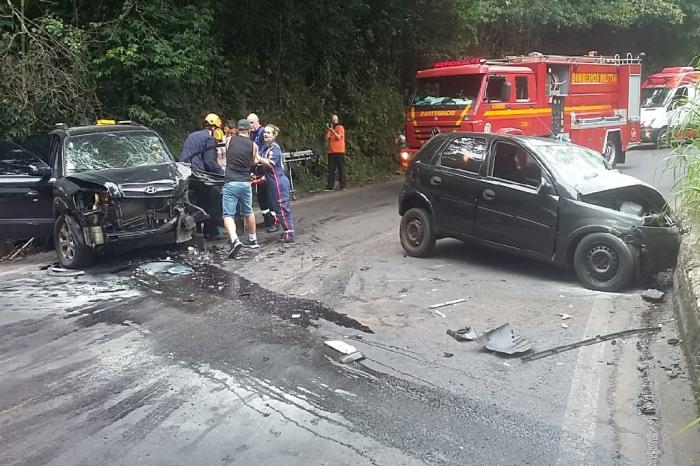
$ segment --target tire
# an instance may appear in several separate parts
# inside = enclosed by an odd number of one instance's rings
[[[74,236],[66,220],[64,215],[60,215],[56,221],[54,227],[54,243],[60,264],[66,268],[75,269],[83,267],[90,264],[94,258],[93,251],[81,246]]]
[[[609,233],[594,233],[586,236],[579,242],[575,250],[573,262],[574,268],[579,279],[583,285],[590,289],[610,292],[622,289],[628,285],[636,275],[636,259],[630,247],[619,238]]]
[[[426,257],[431,253],[435,246],[436,238],[433,228],[430,215],[425,209],[419,208],[412,208],[403,214],[400,226],[400,236],[401,244],[407,255],[414,257]]]
[[[656,139],[655,144],[656,149],[661,149],[670,146],[670,142],[669,137],[670,134],[667,127],[663,127],[659,132]]]
[[[611,167],[615,168],[618,162],[624,163],[624,155],[621,154],[622,152],[617,136],[611,134],[607,139],[605,149],[603,155],[608,162]]]

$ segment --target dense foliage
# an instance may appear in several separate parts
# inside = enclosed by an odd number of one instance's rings
[[[390,165],[394,141],[402,120],[402,90],[409,85],[416,70],[439,58],[478,54],[491,57],[533,51],[578,54],[594,48],[603,53],[647,52],[646,71],[650,72],[665,64],[686,64],[700,44],[700,4],[695,0],[385,0],[308,1],[254,0],[235,1],[139,0],[88,2],[81,0],[0,0],[0,130],[0,136],[18,139],[58,121],[76,123],[94,120],[98,116],[137,119],[163,132],[176,152],[187,132],[197,128],[202,115],[212,110],[234,120],[252,111],[282,127],[282,145],[291,148],[311,147],[322,154],[324,128],[329,112],[338,112],[348,129],[349,151],[354,155],[350,171],[358,177]],[[322,161],[309,167],[310,173],[322,173]]]

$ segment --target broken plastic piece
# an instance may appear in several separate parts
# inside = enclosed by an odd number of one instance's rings
[[[655,303],[659,303],[663,301],[665,293],[655,289],[648,289],[643,291],[641,295],[644,300]]]
[[[473,328],[469,326],[464,326],[466,327],[460,329],[454,330],[448,329],[447,334],[452,337],[458,341],[472,341],[477,340],[478,336],[476,332]]]
[[[355,352],[353,353],[345,356],[339,359],[338,361],[343,364],[348,364],[359,360],[364,359],[364,355],[360,352]]]
[[[495,329],[489,331],[480,336],[477,340],[483,347],[489,350],[501,353],[512,354],[527,352],[532,348],[533,344],[532,342],[523,337],[515,337],[511,324],[507,323]]]
[[[560,313],[559,316],[560,316],[562,320],[566,320],[571,318],[572,316],[568,314],[564,313]]]
[[[85,272],[81,270],[74,270],[53,266],[48,269],[48,275],[52,276],[61,277],[76,277],[84,274]]]
[[[328,340],[323,343],[327,346],[345,355],[348,355],[358,351],[357,349],[351,345],[339,340]]]
[[[462,299],[458,299],[450,301],[440,303],[429,306],[429,309],[436,309],[438,308],[456,304],[461,303],[466,301],[466,298],[460,298]]]

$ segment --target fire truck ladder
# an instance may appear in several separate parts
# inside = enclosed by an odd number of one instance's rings
[[[589,64],[610,64],[621,65],[638,64],[642,62],[643,54],[636,57],[628,52],[624,58],[619,54],[612,56],[603,56],[599,55],[587,56],[544,55],[538,52],[533,52],[527,55],[515,56],[507,56],[503,59],[497,59],[487,60],[486,64],[502,65],[507,64],[534,63]]]

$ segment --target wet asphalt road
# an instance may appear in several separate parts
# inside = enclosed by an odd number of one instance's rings
[[[698,430],[686,436],[673,435],[694,415],[680,349],[665,342],[676,335],[670,304],[652,305],[639,299],[639,288],[609,295],[580,288],[573,274],[538,263],[467,247],[453,240],[440,241],[433,257],[424,260],[404,257],[398,241],[397,195],[401,179],[389,183],[303,199],[292,205],[300,232],[297,246],[280,246],[262,233],[263,247],[234,262],[223,259],[223,246],[215,245],[208,252],[177,250],[142,251],[107,261],[79,278],[50,277],[39,267],[53,258],[47,254],[0,268],[0,464],[353,464],[686,464],[698,457]],[[660,335],[615,340],[527,363],[486,352],[475,343],[460,343],[446,336],[446,330],[469,324],[482,332],[507,322],[542,349],[604,333],[662,323]],[[664,152],[635,149],[621,171],[643,178],[667,192],[674,180],[653,171]],[[363,362],[342,366],[329,357],[322,343],[327,338],[346,340],[367,355]],[[149,261],[168,257],[193,267],[192,275],[149,274],[140,267]],[[460,298],[467,301],[431,312],[429,305]]]

